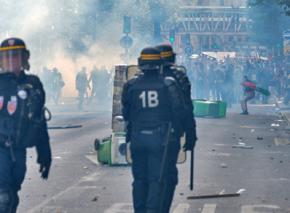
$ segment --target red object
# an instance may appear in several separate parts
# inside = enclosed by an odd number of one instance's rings
[[[243,86],[250,88],[255,90],[256,88],[256,84],[252,82],[248,81],[244,82],[243,81]]]

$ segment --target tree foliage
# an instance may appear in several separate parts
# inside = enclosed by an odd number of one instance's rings
[[[275,0],[275,2],[281,6],[282,6],[282,7],[284,10],[286,14],[286,15],[290,16],[290,0]],[[251,0],[250,3],[250,5],[254,6],[258,5],[262,5],[267,3],[268,2],[270,1],[268,0]]]
[[[276,4],[276,0],[256,0],[255,4],[251,3],[252,6],[250,7],[248,12],[249,18],[252,22],[251,27],[251,40],[261,45],[266,46],[270,48],[281,46],[282,42],[282,32],[283,30],[281,25],[283,13],[281,8]]]

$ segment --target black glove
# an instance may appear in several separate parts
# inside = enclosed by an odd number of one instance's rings
[[[186,133],[185,138],[186,136],[185,141],[185,143],[183,147],[183,150],[186,151],[190,151],[194,149],[196,141],[197,141],[197,138],[194,134],[190,134]]]
[[[41,143],[43,144],[39,144],[36,146],[37,156],[37,162],[40,166],[39,171],[41,174],[41,178],[46,179],[48,178],[51,165],[52,159],[51,154],[51,150],[49,144],[50,143]]]
[[[51,163],[52,162],[47,162],[45,163],[39,163],[40,165],[39,171],[41,174],[41,178],[45,180],[48,179],[50,169]]]

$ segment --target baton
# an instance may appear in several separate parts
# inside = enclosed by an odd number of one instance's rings
[[[165,173],[167,169],[167,165],[169,150],[170,141],[170,137],[172,125],[171,123],[168,123],[168,128],[165,137],[165,144],[162,161],[160,174],[159,178],[160,188],[160,200],[158,213],[163,213],[163,209],[164,191],[165,188],[164,183],[164,179]]]
[[[194,187],[194,147],[191,151],[191,155],[190,170],[190,190],[192,191]]]

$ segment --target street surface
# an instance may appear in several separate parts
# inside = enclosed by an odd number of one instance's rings
[[[183,164],[179,165],[179,181],[172,208],[172,213],[248,213],[263,212],[290,213],[290,171],[289,167],[290,159],[290,137],[289,125],[274,105],[250,105],[248,110],[251,114],[247,116],[239,115],[239,106],[230,109],[225,119],[197,118],[198,134],[199,139],[195,152],[195,170],[194,191],[189,191],[189,160]],[[29,150],[27,162],[27,175],[20,194],[21,200],[19,208],[19,213],[132,213],[132,203],[131,188],[132,178],[129,166],[119,166],[112,167],[98,164],[96,160],[96,154],[93,148],[93,142],[96,137],[101,138],[110,135],[111,116],[109,110],[88,111],[78,112],[75,105],[52,107],[53,119],[49,122],[49,126],[76,125],[82,125],[82,128],[50,130],[51,143],[53,154],[53,162],[48,182],[41,180],[38,171],[34,150]],[[236,197],[192,200],[188,200],[186,196],[230,193],[234,193],[240,190],[242,196]],[[233,148],[232,145],[249,146],[249,149],[239,148]]]

